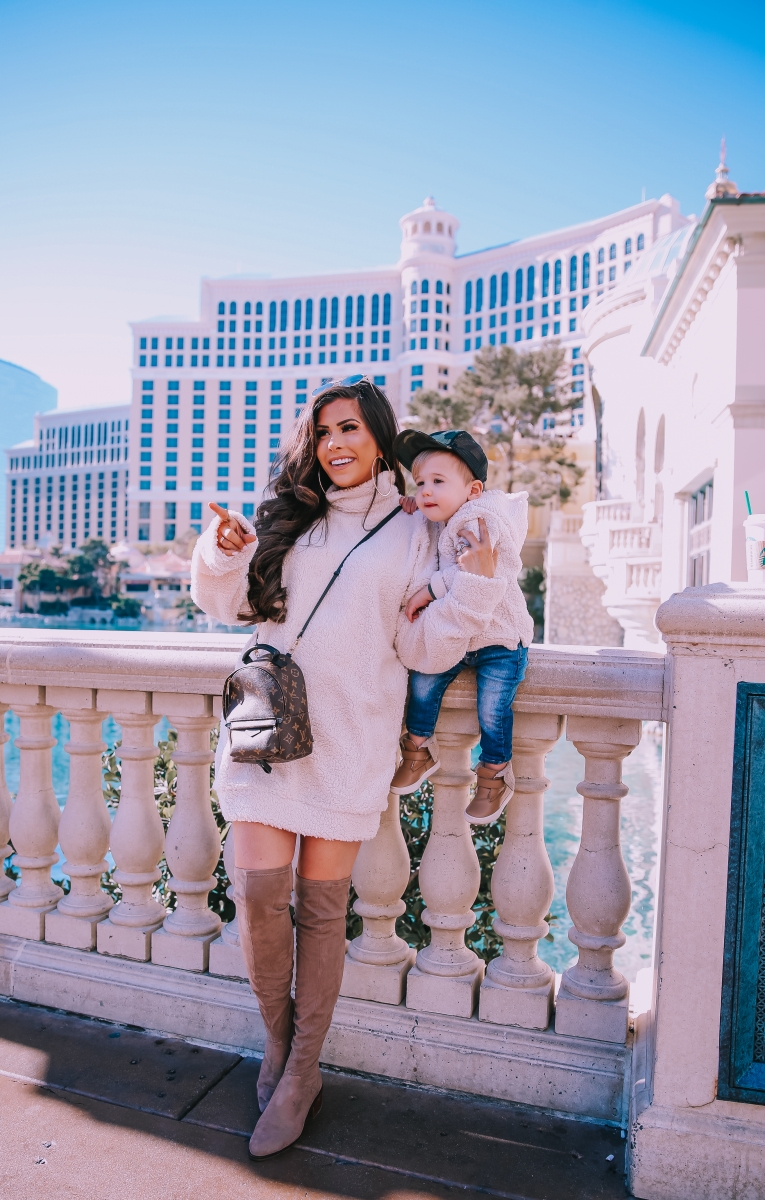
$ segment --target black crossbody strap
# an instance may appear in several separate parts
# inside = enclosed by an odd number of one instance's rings
[[[306,630],[310,622],[340,574],[343,566],[351,554],[376,534],[402,510],[398,507],[393,510],[365,535],[346,555],[336,570],[305,622],[297,637],[293,646],[289,653],[293,652]]]

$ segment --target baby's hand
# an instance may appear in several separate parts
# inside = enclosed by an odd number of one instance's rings
[[[414,594],[407,603],[406,610],[406,615],[411,624],[419,615],[429,604],[433,602],[433,597],[426,586]]]
[[[417,507],[415,498],[411,496],[402,496],[399,501],[401,507],[407,514],[411,515],[417,511]]]

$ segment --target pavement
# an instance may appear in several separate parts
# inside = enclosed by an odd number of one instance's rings
[[[294,1148],[266,1163],[254,1165],[248,1158],[248,1140],[257,1117],[256,1084],[260,1060],[221,1049],[30,1005],[0,1001],[0,1197],[4,1200],[190,1200],[201,1195],[250,1200],[419,1200],[426,1197],[492,1196],[507,1200],[613,1200],[627,1196],[623,1175],[625,1143],[619,1130],[510,1104],[330,1070],[324,1071],[324,1106]]]

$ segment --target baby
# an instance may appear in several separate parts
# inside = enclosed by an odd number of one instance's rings
[[[416,591],[407,602],[406,617],[412,622],[427,605],[447,594],[459,569],[458,559],[469,543],[459,534],[463,529],[478,536],[478,518],[485,522],[495,559],[495,576],[507,579],[506,591],[484,631],[469,640],[467,654],[448,671],[433,675],[411,672],[405,732],[401,742],[402,760],[392,780],[391,792],[401,795],[412,793],[440,767],[435,729],[445,688],[468,666],[476,670],[478,715],[481,734],[481,756],[477,769],[477,786],[465,818],[474,825],[486,825],[496,820],[512,796],[515,784],[511,762],[513,720],[512,703],[526,670],[527,648],[533,637],[533,624],[517,579],[522,566],[520,552],[527,530],[527,492],[484,491],[488,468],[487,456],[472,436],[463,430],[440,431],[430,435],[407,429],[397,436],[394,449],[398,459],[411,473],[417,488],[415,502],[407,498],[401,503],[411,513],[415,505],[429,521],[443,523],[438,542],[438,569],[426,586]]]

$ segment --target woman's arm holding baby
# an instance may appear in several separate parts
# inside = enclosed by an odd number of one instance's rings
[[[434,674],[450,668],[464,656],[471,638],[484,629],[505,592],[506,579],[494,577],[495,562],[485,522],[481,518],[477,537],[468,530],[461,531],[467,546],[457,558],[459,570],[450,589],[444,597],[430,604],[413,619],[402,612],[397,633],[397,652],[404,666],[425,673]]]

